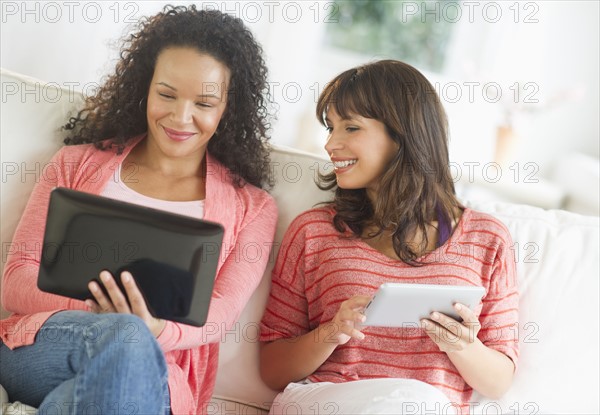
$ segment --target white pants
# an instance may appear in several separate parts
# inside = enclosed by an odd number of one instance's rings
[[[320,415],[371,414],[400,414],[404,415],[421,414],[451,414],[460,413],[457,406],[452,404],[442,392],[433,386],[420,381],[409,379],[392,379],[386,378],[355,381],[343,383],[322,382],[318,383],[290,383],[285,390],[277,395],[270,410],[271,415],[295,415],[299,414]]]

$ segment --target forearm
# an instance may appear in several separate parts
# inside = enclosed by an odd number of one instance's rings
[[[261,343],[260,362],[260,368],[261,376],[267,385],[275,390],[282,390],[291,382],[302,380],[313,373],[326,361],[336,348],[338,343],[332,340],[327,326],[333,323],[327,323],[310,332],[296,338],[282,339],[267,343]]]
[[[232,285],[228,284],[223,285],[222,282],[226,281],[226,277],[221,278],[215,286],[205,326],[197,327],[169,321],[161,332],[157,339],[163,351],[182,350],[195,348],[206,344],[223,342],[227,336],[232,334],[232,330],[241,330],[235,324],[242,310],[247,303],[249,298],[254,291],[259,282],[259,275],[249,279],[243,284]]]
[[[33,265],[17,265],[12,263],[7,265],[2,283],[2,297],[1,302],[3,307],[10,312],[24,315],[40,312],[69,309],[87,310],[86,304],[82,301],[48,293],[41,291],[37,286],[37,277],[38,267]]]
[[[512,382],[515,367],[511,359],[502,353],[488,347],[477,339],[471,345],[463,350],[459,351],[447,352],[448,356],[466,382],[474,389],[483,395],[492,399],[498,399],[507,391]]]
[[[212,301],[211,308],[208,315],[206,324],[201,327],[197,327],[171,321],[167,321],[165,326],[157,338],[159,344],[164,353],[176,350],[184,350],[194,348],[211,343],[218,343],[224,341],[227,335],[232,333],[232,330],[236,330],[235,324],[242,308],[245,303],[241,304],[224,298],[220,298],[215,301]]]

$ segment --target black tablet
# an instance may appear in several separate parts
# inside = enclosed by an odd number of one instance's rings
[[[156,317],[201,327],[206,321],[220,253],[224,230],[220,224],[158,210],[65,188],[55,188],[51,193],[38,278],[38,287],[44,291],[82,300],[93,297],[88,288],[88,283],[99,278],[101,270],[109,270],[120,285],[120,273],[125,270],[130,271],[145,298],[151,313]]]

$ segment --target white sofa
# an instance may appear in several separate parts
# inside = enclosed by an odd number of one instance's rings
[[[501,219],[509,228],[513,236],[521,292],[519,333],[521,356],[514,384],[502,399],[493,402],[475,394],[473,413],[503,413],[512,414],[561,413],[600,414],[599,391],[599,255],[599,219],[558,211],[548,211],[523,205],[467,203],[471,207],[488,212]],[[1,212],[2,268],[5,263],[13,232],[33,185],[43,172],[44,164],[61,144],[62,133],[59,128],[81,98],[80,94],[2,69],[1,137],[2,184],[1,193]],[[208,408],[207,414],[261,414],[267,409],[276,393],[263,384],[258,373],[258,324],[269,291],[270,267],[234,330],[227,334],[222,345],[214,398]],[[280,215],[276,238],[279,242],[289,222],[299,213],[329,196],[316,188],[313,181],[317,167],[325,161],[307,153],[276,147],[272,154],[273,170],[278,181],[272,192],[278,203]],[[0,389],[0,399],[6,414],[21,413],[18,405],[10,405]]]

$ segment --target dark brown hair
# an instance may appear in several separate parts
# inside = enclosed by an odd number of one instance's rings
[[[427,224],[441,216],[447,224],[456,219],[456,209],[462,207],[455,195],[454,184],[450,175],[447,130],[447,117],[440,101],[432,85],[417,69],[403,62],[391,60],[382,60],[345,71],[332,80],[321,93],[317,104],[316,115],[325,127],[327,110],[332,107],[343,120],[354,114],[377,120],[383,123],[389,136],[398,144],[398,151],[391,160],[379,180],[376,201],[369,200],[365,189],[342,189],[337,186],[335,172],[319,176],[319,188],[336,190],[333,202],[335,208],[334,225],[338,231],[343,232],[348,228],[359,238],[367,227],[373,226],[379,231],[369,236],[375,236],[385,231],[391,231],[394,250],[401,260],[412,265],[423,264],[417,259],[427,246]],[[425,238],[417,249],[409,243],[419,230]]]
[[[241,19],[213,10],[197,10],[193,4],[189,7],[168,5],[159,13],[152,17],[143,19],[138,23],[137,30],[125,39],[115,71],[92,96],[87,97],[83,109],[64,128],[73,132],[66,140],[64,144],[94,143],[97,148],[103,149],[102,141],[109,138],[122,150],[129,140],[147,131],[146,109],[148,92],[158,55],[167,47],[190,47],[210,56],[227,66],[231,73],[227,106],[215,135],[208,143],[208,149],[211,154],[234,173],[236,183],[241,187],[245,181],[257,186],[272,185],[272,179],[269,175],[268,118],[269,98],[267,80],[267,71],[260,47]]]

